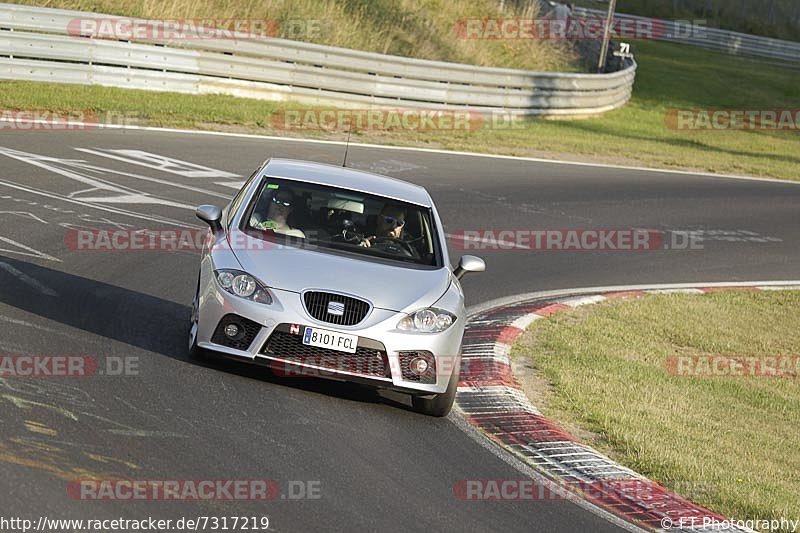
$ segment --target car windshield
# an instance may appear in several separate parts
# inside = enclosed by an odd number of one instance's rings
[[[369,257],[425,266],[440,266],[439,244],[435,235],[430,208],[379,196],[328,186],[275,178],[265,177],[242,217],[240,228],[251,236],[288,245],[357,254]]]

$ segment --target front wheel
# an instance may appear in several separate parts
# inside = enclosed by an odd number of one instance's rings
[[[196,294],[193,303],[190,321],[188,349],[188,355],[190,359],[199,362],[206,361],[208,358],[207,351],[197,345],[197,339],[199,327],[199,295],[200,283],[198,278],[198,284]]]
[[[451,376],[448,386],[445,392],[429,398],[418,396],[412,396],[412,404],[413,408],[416,412],[430,416],[439,417],[447,416],[451,410],[455,399],[457,390],[459,375],[458,369],[456,369]]]

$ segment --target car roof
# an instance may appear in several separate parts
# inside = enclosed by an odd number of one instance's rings
[[[271,177],[288,179],[342,188],[389,198],[426,207],[432,207],[432,199],[425,188],[408,182],[381,175],[343,167],[306,161],[288,159],[270,158],[263,169],[262,174]]]

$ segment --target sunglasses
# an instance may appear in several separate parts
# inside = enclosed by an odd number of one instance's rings
[[[387,225],[396,225],[397,227],[401,227],[405,224],[405,220],[397,218],[390,216],[385,216],[384,219]]]
[[[278,205],[281,205],[286,207],[290,207],[292,204],[291,202],[281,201],[276,198],[276,197],[272,197],[272,202]]]

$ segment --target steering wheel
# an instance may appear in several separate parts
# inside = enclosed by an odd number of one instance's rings
[[[357,243],[362,241],[363,235],[354,229],[344,228],[341,233],[334,237],[340,237],[343,241],[351,243]]]
[[[384,246],[379,246],[386,251],[391,252],[400,251],[411,257],[416,257],[418,255],[413,247],[405,241],[397,238],[384,236],[382,237],[376,237],[372,243],[373,247],[379,247],[377,246],[383,242]]]
[[[420,235],[422,236],[402,241],[408,244],[414,244],[422,241],[425,239],[425,235]]]

